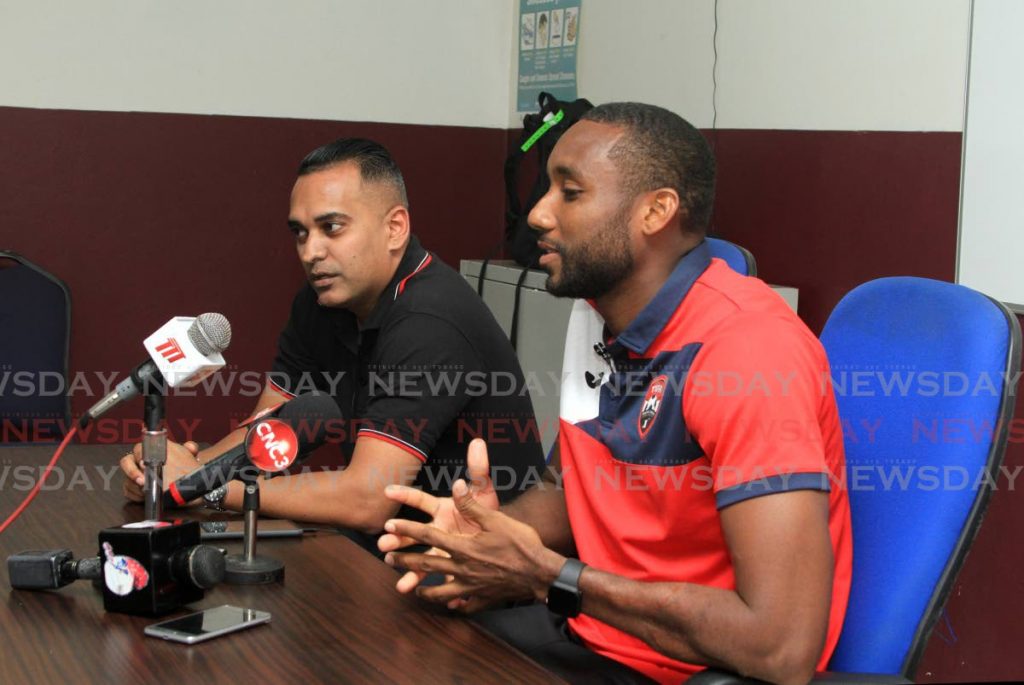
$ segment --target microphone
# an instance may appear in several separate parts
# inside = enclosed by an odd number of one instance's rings
[[[29,590],[57,589],[79,579],[92,579],[102,592],[105,611],[144,615],[158,615],[203,599],[205,592],[224,579],[226,564],[223,551],[201,543],[201,533],[198,521],[161,521],[148,520],[102,529],[98,537],[100,556],[75,560],[69,550],[30,550],[11,555],[7,560],[9,580],[13,588]]]
[[[104,557],[96,556],[76,560],[69,549],[56,550],[28,550],[9,556],[7,562],[11,588],[34,590],[58,589],[77,580],[100,580],[104,578]],[[199,588],[210,589],[224,578],[224,558],[222,553],[212,546],[200,544],[175,550],[165,562],[170,579],[179,583],[189,583]]]
[[[270,474],[282,471],[301,460],[326,440],[329,423],[341,420],[341,412],[330,395],[314,391],[306,393],[262,413],[250,421],[248,431],[241,443],[173,482],[163,494],[163,506],[168,508],[184,506],[189,502],[217,488],[247,472],[261,471]]]
[[[231,327],[226,317],[218,313],[205,313],[197,317],[174,317],[146,339],[144,345],[150,357],[132,370],[127,378],[87,411],[79,420],[79,429],[84,427],[116,405],[155,388],[162,393],[165,384],[171,387],[190,387],[224,366],[225,362],[221,354],[231,342]]]

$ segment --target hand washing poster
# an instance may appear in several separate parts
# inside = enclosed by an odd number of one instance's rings
[[[570,101],[577,99],[577,48],[579,37],[581,0],[520,0],[519,25],[519,57],[517,111],[529,112],[538,110],[538,94],[543,91],[549,92],[559,100]]]

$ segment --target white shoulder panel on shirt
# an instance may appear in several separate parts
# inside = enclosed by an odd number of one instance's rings
[[[610,365],[594,350],[594,345],[603,341],[604,320],[586,300],[576,300],[571,311],[567,329],[562,368],[562,379],[559,414],[561,419],[573,423],[596,418],[599,409],[600,385],[607,381],[611,373]]]

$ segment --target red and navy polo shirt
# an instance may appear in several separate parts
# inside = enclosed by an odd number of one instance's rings
[[[641,581],[690,583],[735,590],[735,576],[717,512],[752,497],[801,489],[829,491],[829,527],[835,563],[833,595],[826,643],[818,667],[824,667],[838,639],[849,594],[852,553],[848,499],[843,484],[844,462],[842,436],[824,348],[783,300],[759,279],[738,275],[701,244],[682,259],[662,288],[619,337],[604,340],[596,312],[579,302],[571,320],[564,372],[560,446],[567,509],[580,560],[596,568]],[[584,614],[570,621],[572,629],[589,648],[662,682],[676,682],[699,669],[658,653],[642,641]]]

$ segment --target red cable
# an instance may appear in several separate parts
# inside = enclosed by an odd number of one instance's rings
[[[2,534],[11,523],[19,516],[38,493],[41,487],[77,430],[77,426],[73,426],[67,434],[55,452],[53,457],[39,480],[32,490],[25,499],[19,506],[0,526],[0,534]]]

